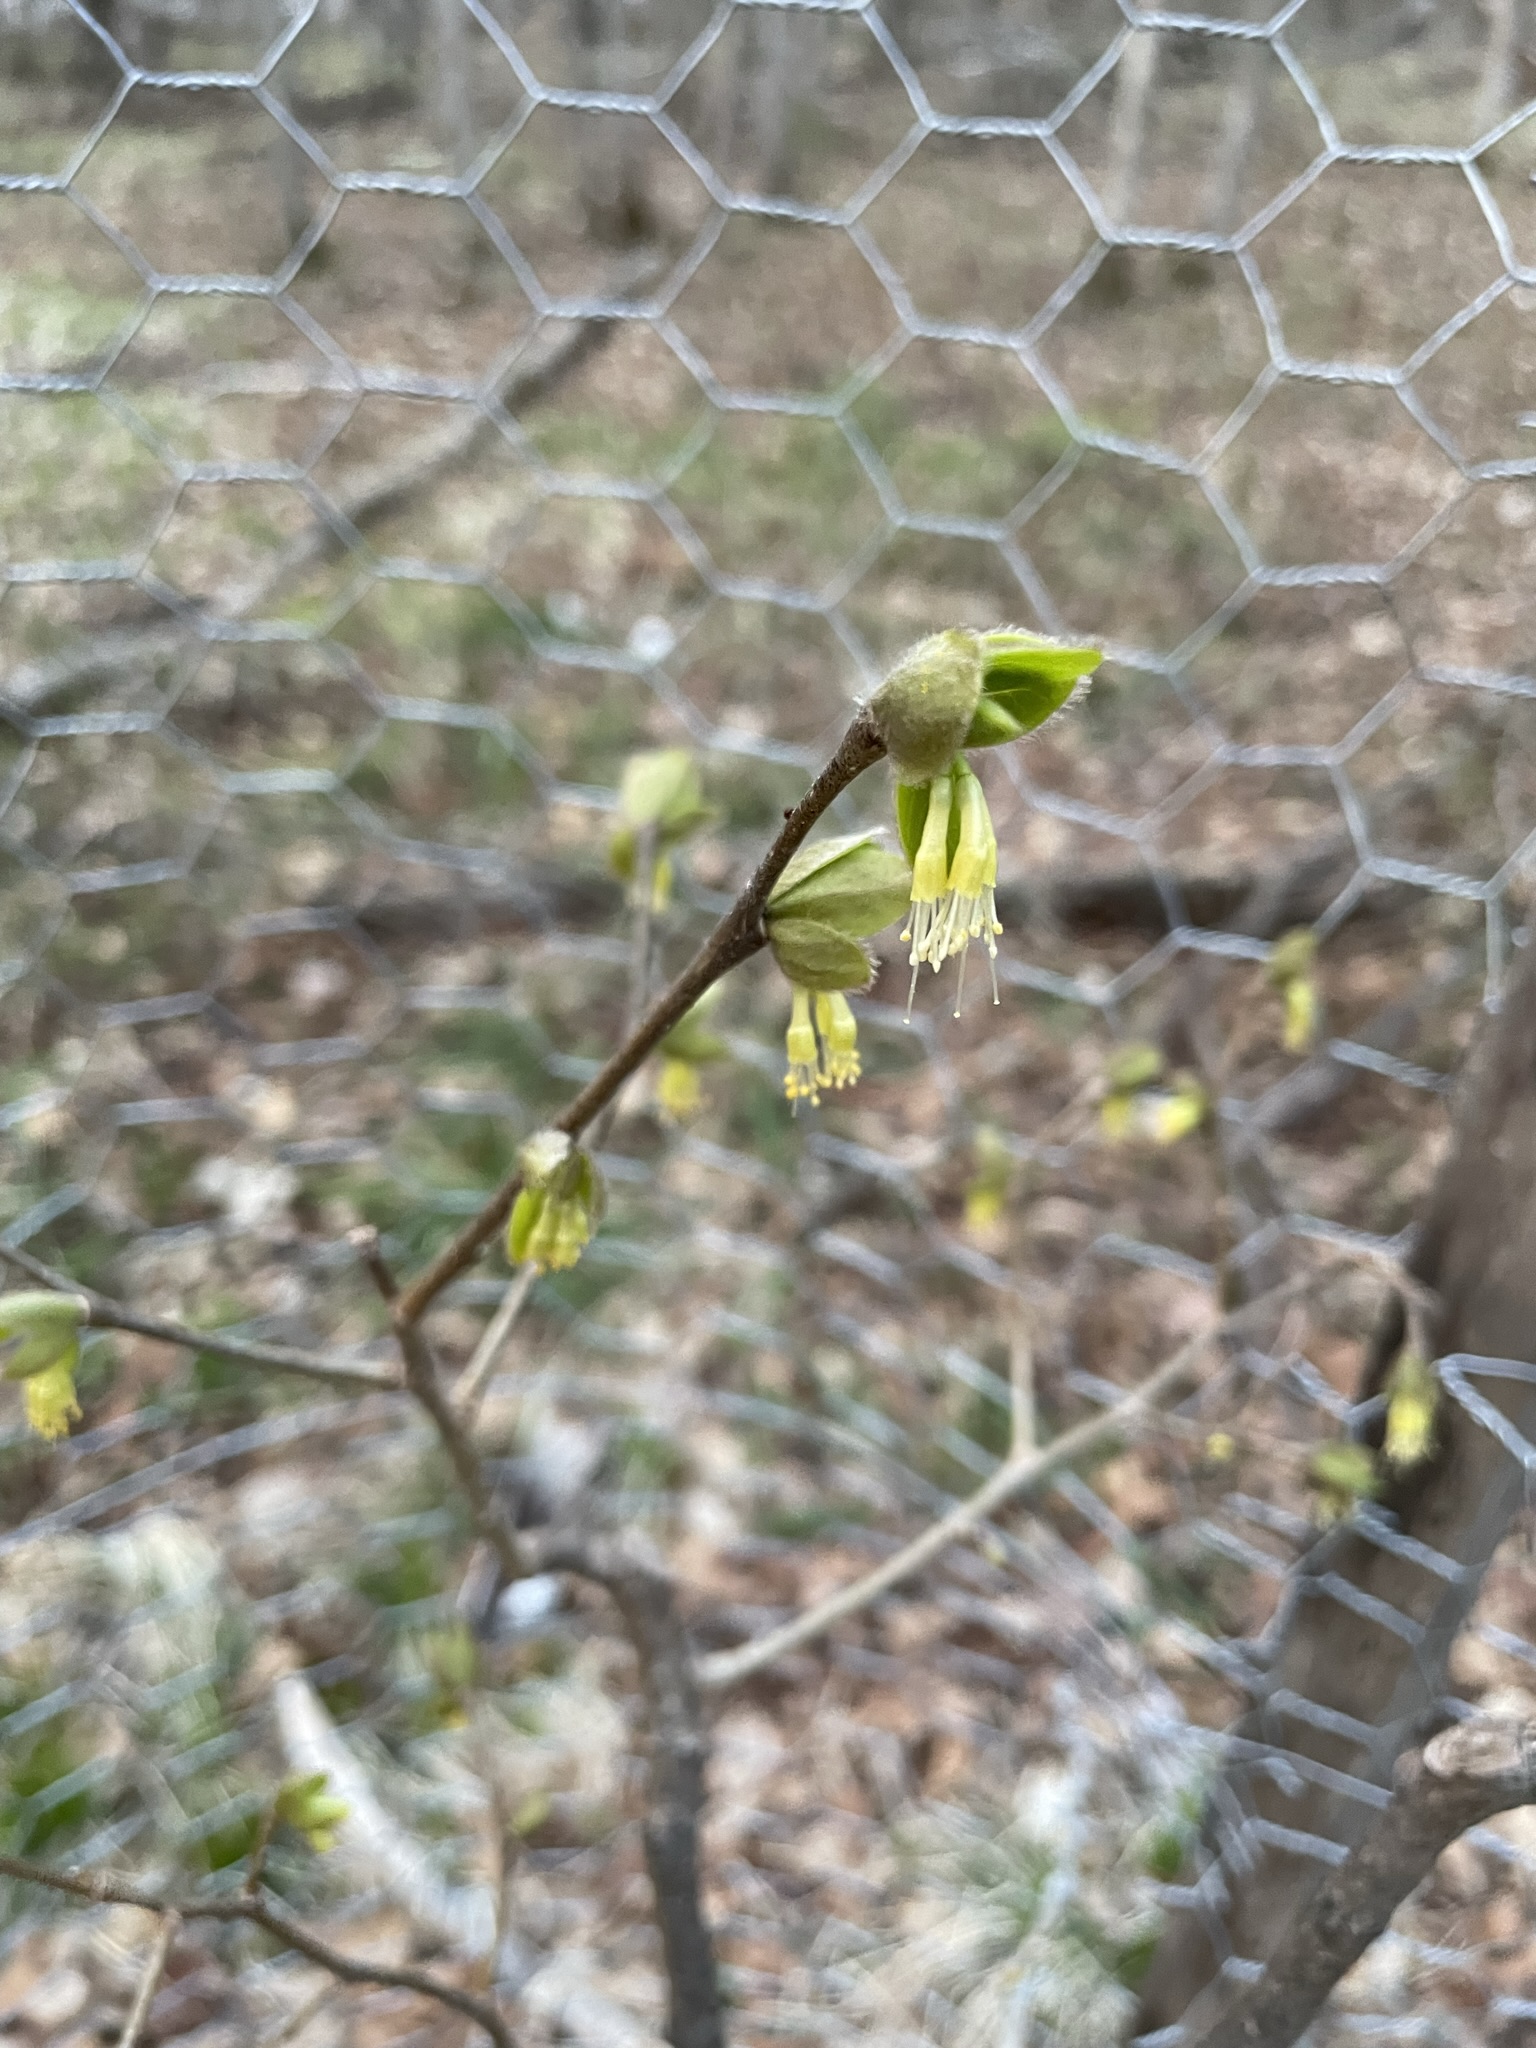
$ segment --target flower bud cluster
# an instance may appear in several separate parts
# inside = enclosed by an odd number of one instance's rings
[[[1287,933],[1275,942],[1265,965],[1266,978],[1280,992],[1284,1006],[1283,1044],[1287,1052],[1299,1055],[1311,1050],[1321,1021],[1321,1005],[1314,973],[1317,944],[1316,933],[1302,926]]]
[[[514,1264],[531,1263],[538,1272],[564,1270],[576,1264],[606,1210],[606,1188],[592,1157],[561,1131],[548,1130],[535,1133],[520,1149],[518,1157],[524,1183],[511,1212],[507,1236],[507,1255]]]
[[[636,753],[626,762],[619,789],[619,820],[609,843],[609,861],[614,872],[633,888],[640,883],[640,852],[642,841],[649,839],[651,908],[659,913],[670,902],[672,875],[671,850],[716,817],[715,809],[704,799],[697,761],[686,748],[666,748]]]
[[[1061,643],[1012,627],[987,630],[951,629],[919,642],[897,664],[870,702],[869,711],[895,769],[897,822],[912,869],[910,919],[903,933],[912,970],[909,1013],[921,964],[937,970],[951,957],[961,961],[955,1009],[959,1015],[969,943],[981,939],[992,965],[1001,928],[996,912],[997,843],[982,788],[962,753],[1018,739],[1061,708],[1101,658],[1096,649]],[[991,968],[993,999],[998,1000],[995,967]]]
[[[29,1290],[0,1296],[0,1376],[21,1383],[28,1423],[44,1439],[51,1440],[67,1434],[70,1421],[80,1417],[74,1378],[79,1359],[80,1331],[88,1313],[88,1304],[80,1296],[44,1290]]]
[[[1098,666],[1103,656],[1095,648],[1056,641],[1017,627],[984,630],[952,629],[931,636],[910,649],[876,692],[868,707],[901,783],[926,784],[951,767],[961,751],[1006,743],[1035,729],[1070,700],[1080,680]]]
[[[786,1039],[788,1065],[784,1090],[790,1102],[819,1101],[820,1088],[850,1086],[861,1074],[856,1021],[845,992],[866,988],[873,974],[873,959],[864,941],[898,917],[908,898],[908,871],[901,858],[880,845],[875,834],[866,833],[832,838],[801,847],[791,858],[768,900],[764,920],[771,950],[792,988],[792,1013]]]
[[[1165,1060],[1156,1046],[1135,1041],[1120,1047],[1108,1062],[1105,1093],[1100,1108],[1100,1124],[1105,1138],[1116,1144],[1139,1140],[1162,1146],[1173,1145],[1199,1128],[1208,1114],[1209,1100],[1197,1077],[1181,1069],[1169,1075]]]

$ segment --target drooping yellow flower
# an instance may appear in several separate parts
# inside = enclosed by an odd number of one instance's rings
[[[908,1012],[915,996],[919,967],[926,962],[937,972],[944,957],[941,940],[948,888],[949,867],[948,842],[952,794],[951,776],[947,770],[927,786],[927,810],[914,856],[908,921],[901,934],[902,942],[910,945],[909,961],[912,969]]]
[[[822,1048],[822,1060],[818,1078],[822,1085],[830,1085],[840,1090],[857,1082],[862,1069],[857,1046],[857,1023],[846,996],[840,992],[817,993],[815,1004],[815,1021]]]
[[[1388,1377],[1386,1423],[1383,1450],[1388,1463],[1397,1471],[1407,1471],[1424,1461],[1434,1448],[1435,1422],[1439,1399],[1439,1382],[1430,1364],[1410,1347],[1403,1350]]]
[[[936,972],[948,958],[961,960],[955,1014],[959,1014],[968,944],[980,938],[994,963],[1001,925],[996,913],[997,843],[982,785],[962,759],[925,786],[897,785],[897,813],[904,843],[913,864],[909,918],[901,939],[909,944],[912,973],[908,1010],[915,995],[918,969],[926,961]],[[993,1001],[998,1001],[995,965],[992,970]]]
[[[38,1435],[49,1441],[68,1435],[70,1421],[80,1419],[82,1412],[76,1397],[72,1358],[64,1358],[40,1372],[29,1375],[23,1383],[24,1403],[28,1422]]]
[[[955,1015],[960,1013],[968,945],[971,939],[981,939],[987,951],[994,1005],[999,1001],[995,964],[997,951],[996,938],[1003,928],[996,914],[997,841],[982,787],[974,773],[961,761],[954,772],[960,819],[958,842],[950,867],[943,939],[945,957],[960,957],[960,970],[957,985]]]
[[[819,1105],[820,1064],[816,1034],[812,1020],[810,991],[796,986],[792,992],[791,1020],[786,1033],[786,1050],[788,1065],[784,1083],[785,1096],[792,1103],[806,1100]]]
[[[30,1426],[47,1441],[67,1434],[70,1420],[81,1417],[73,1378],[80,1356],[80,1332],[88,1313],[88,1303],[80,1296],[48,1290],[25,1290],[0,1297],[0,1376],[22,1382],[25,1409]]]

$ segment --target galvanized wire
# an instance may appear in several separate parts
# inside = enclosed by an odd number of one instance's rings
[[[724,0],[707,18],[661,15],[576,84],[552,14],[464,0],[473,132],[357,129],[328,115],[301,71],[320,38],[364,34],[366,19],[306,5],[167,14],[199,69],[139,63],[92,15],[73,15],[108,78],[98,108],[48,170],[0,149],[0,205],[46,204],[115,283],[86,286],[85,344],[19,318],[0,354],[17,474],[0,529],[0,1232],[85,1278],[283,1341],[368,1342],[376,1334],[344,1233],[360,1216],[406,1261],[473,1208],[516,1138],[591,1070],[631,955],[618,893],[602,873],[606,817],[624,753],[683,740],[702,757],[725,814],[709,856],[683,862],[664,950],[725,902],[732,868],[892,654],[919,630],[1005,618],[1093,636],[1110,657],[1071,740],[1006,751],[990,771],[1010,924],[1000,980],[1014,1062],[987,1067],[988,1026],[907,1018],[894,982],[860,1006],[870,1078],[853,1107],[784,1122],[770,1029],[725,1010],[733,1063],[714,1125],[678,1132],[634,1104],[606,1158],[616,1226],[590,1252],[591,1288],[537,1289],[537,1373],[517,1383],[576,1408],[708,1413],[789,1440],[857,1445],[887,1511],[930,1511],[993,1469],[1010,1394],[997,1333],[1069,1319],[1042,1343],[1056,1401],[1111,1402],[1126,1361],[1082,1336],[1082,1314],[1139,1276],[1148,1314],[1283,1256],[1341,1253],[1393,1266],[1407,1244],[1412,1172],[1376,1202],[1337,1148],[1306,1138],[1308,1103],[1344,1113],[1392,1166],[1429,1127],[1479,1001],[1497,1004],[1511,947],[1524,942],[1536,796],[1526,783],[1522,537],[1536,516],[1536,455],[1520,453],[1521,318],[1536,286],[1520,216],[1531,103],[1451,142],[1391,137],[1395,109],[1426,119],[1444,24],[1419,58],[1355,50],[1317,0],[1260,19],[1086,8],[1065,27],[979,14],[942,27],[856,0]],[[338,1431],[356,1470],[423,1446],[387,1397],[217,1420],[182,1389],[60,1452],[38,1508],[0,1537],[0,1555],[175,1501],[196,1475]],[[1114,1043],[1146,1035],[1197,973],[1228,1038],[1273,1000],[1264,966],[1284,929],[1304,925],[1324,999],[1351,1021],[1291,1059],[1268,1022],[1208,1083],[1232,1229],[1199,1220],[1217,1197],[1188,1149],[1132,1166],[1105,1146],[1095,1077]],[[229,1763],[272,1735],[222,1711],[212,1748],[166,1735],[167,1774],[207,1775],[195,1805],[120,1783],[77,1857],[117,1855],[152,1826],[182,1850],[250,1816],[253,1783]],[[100,1699],[156,1727],[210,1658],[180,1653],[169,1677],[132,1675],[153,1612],[113,1610],[113,1632],[0,1726],[15,1739]],[[260,117],[268,156],[204,174],[214,181],[203,243],[135,171],[133,139]],[[666,192],[630,249],[551,225],[537,181],[640,155]],[[773,41],[814,71],[837,115],[808,116],[787,167],[734,162],[745,117],[717,113],[759,79]],[[1319,1366],[1289,1348],[1235,1358],[1226,1394],[1285,1412],[1300,1440],[1363,1420]],[[1293,1505],[1236,1491],[1186,1528],[1246,1572],[1280,1579],[1309,1532]],[[287,179],[306,215],[264,268],[218,176]],[[394,202],[433,207],[444,303],[389,325],[395,264],[420,266],[424,238]],[[1009,1160],[1004,1231],[968,1228],[960,1200],[984,1128]],[[219,402],[294,406],[285,452],[244,453],[207,426]],[[1138,1556],[1139,1537],[1073,1475],[1055,1503],[1071,1527]],[[115,1759],[63,1773],[9,1816],[30,1829],[121,1769]],[[441,1501],[372,1528],[375,1549],[464,1534]],[[1447,1395],[1495,1428],[1479,1379],[1505,1368],[1441,1361]],[[1361,265],[1353,354],[1318,339]],[[461,1335],[503,1289],[498,1273],[453,1290]],[[1213,1635],[1199,1654],[1252,1689],[1254,1662]],[[630,348],[615,389],[575,385],[584,362]],[[1341,2021],[1384,2038],[1419,2039],[1406,2019]],[[818,187],[816,117],[844,176]],[[1140,892],[1128,923],[1084,893]],[[436,1626],[453,1600],[433,1587],[411,1625]],[[1399,937],[1355,942],[1385,902]],[[1482,1639],[1518,1662],[1530,1653],[1507,1628]],[[1372,238],[1431,224],[1372,263]],[[1254,1828],[1241,1816],[1224,1847],[1239,1865]],[[1025,1540],[1009,1568],[1049,1580]]]

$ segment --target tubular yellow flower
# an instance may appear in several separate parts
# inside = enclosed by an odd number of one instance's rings
[[[995,962],[997,935],[1003,930],[996,913],[997,843],[982,786],[967,764],[961,761],[924,788],[897,788],[898,819],[913,866],[910,919],[901,937],[910,944],[912,975],[908,1011],[915,993],[918,967],[925,961],[937,971],[945,959],[959,957],[961,964],[955,1014],[963,997],[965,960],[970,940],[980,939]],[[1000,1000],[992,967],[993,1001]]]
[[[918,969],[926,961],[937,971],[944,957],[942,942],[944,906],[948,888],[948,840],[952,793],[951,779],[948,770],[929,785],[928,810],[913,863],[909,920],[900,937],[910,947],[909,959],[912,969],[909,1009],[915,993]]]
[[[839,992],[817,993],[815,1004],[815,1023],[822,1043],[823,1061],[819,1077],[820,1083],[841,1089],[856,1082],[860,1076],[861,1064],[857,1046],[857,1023],[846,996]]]
[[[788,1066],[784,1084],[786,1098],[793,1103],[804,1100],[819,1104],[819,1061],[816,1034],[812,1021],[810,991],[797,986],[792,989],[792,1014],[786,1037]]]
[[[21,1381],[28,1424],[47,1441],[67,1435],[70,1421],[81,1417],[73,1376],[81,1356],[79,1334],[89,1311],[82,1297],[50,1291],[26,1290],[0,1296],[0,1377]]]
[[[959,839],[949,874],[942,942],[942,956],[960,955],[961,965],[954,1012],[958,1017],[963,994],[966,953],[970,939],[981,938],[988,953],[994,1005],[999,1001],[995,967],[996,937],[1003,929],[996,912],[997,841],[980,781],[963,761],[955,770],[960,819]]]

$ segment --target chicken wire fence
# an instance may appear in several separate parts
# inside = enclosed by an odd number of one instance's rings
[[[866,1072],[856,1092],[792,1118],[780,1092],[780,997],[754,967],[727,985],[700,1107],[679,1121],[642,1074],[603,1143],[613,1211],[580,1267],[537,1283],[482,1421],[506,1487],[531,1520],[583,1492],[673,1550],[703,1643],[737,1642],[870,1561],[997,1468],[1025,1388],[1048,1433],[1120,1394],[1229,1302],[1316,1266],[1318,1278],[1150,1443],[1083,1472],[719,1714],[710,1892],[742,2039],[1095,2040],[1126,2030],[1154,1879],[1176,1876],[1216,1730],[1262,1685],[1261,1636],[1319,1512],[1308,1447],[1370,1419],[1354,1398],[1370,1329],[1445,1136],[1444,1092],[1527,918],[1536,754],[1527,650],[1536,514],[1536,139],[1517,10],[1314,1],[1196,15],[1109,5],[574,4],[9,7],[0,26],[0,989],[0,1238],[146,1310],[368,1360],[388,1344],[346,1233],[369,1222],[406,1269],[441,1244],[616,1039],[635,945],[605,851],[623,762],[647,746],[695,749],[714,817],[681,857],[656,950],[679,964],[891,656],[928,629],[1011,620],[1106,647],[1088,699],[984,768],[1001,845],[1001,1005],[906,996],[898,959],[859,1007]],[[238,1882],[261,1808],[284,1769],[328,1768],[355,1809],[337,1865],[282,1851],[276,1881],[314,1909],[484,1953],[534,2038],[651,2039],[659,2004],[606,1624],[551,1582],[479,1585],[465,1517],[403,1397],[333,1398],[102,1335],[87,1344],[78,1433],[45,1452],[7,1415],[0,1562],[4,1846]],[[1512,2042],[1536,2012],[1536,1841],[1520,1815],[1476,1832],[1346,1982],[1317,2038]],[[389,1997],[315,2006],[305,1974],[231,1947],[170,1986],[209,2038],[406,2038]],[[1,1981],[31,2039],[64,2033],[126,1980],[122,1929],[98,1917],[61,1962],[34,1896],[12,1888]],[[1526,1698],[1535,1588],[1518,1519],[1451,1665],[1462,1702]],[[494,1263],[454,1285],[433,1325],[446,1357],[467,1357],[507,1282]],[[482,1838],[511,1814],[513,1908],[494,1926]],[[1494,1362],[1442,1364],[1444,1394],[1485,1421]],[[1220,1845],[1229,1869],[1275,1824],[1240,1806]],[[878,823],[886,795],[859,784],[838,816]],[[1387,1549],[1407,1542],[1366,1503],[1352,1521]]]

